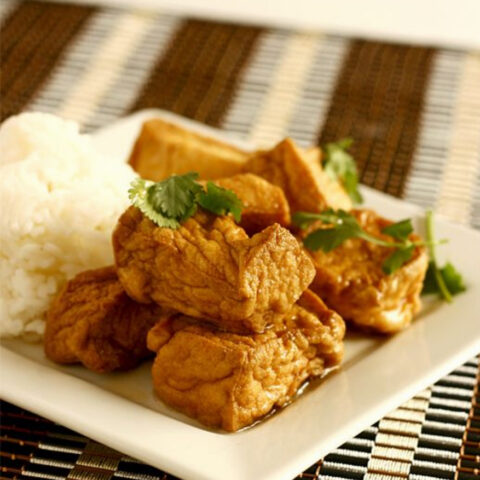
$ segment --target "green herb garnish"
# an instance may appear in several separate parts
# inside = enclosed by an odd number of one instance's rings
[[[413,233],[413,227],[410,219],[407,219],[394,223],[382,229],[382,233],[386,234],[398,240],[402,241],[406,241],[411,233]]]
[[[429,248],[429,254],[430,260],[422,292],[426,294],[431,293],[437,293],[448,302],[452,302],[452,296],[466,290],[462,276],[451,263],[447,263],[443,268],[439,268],[437,264],[435,248],[433,224],[433,213],[430,211],[426,211],[426,236]]]
[[[393,273],[411,259],[416,246],[428,246],[438,243],[445,243],[444,239],[436,243],[432,240],[412,242],[408,237],[414,230],[410,219],[403,220],[392,224],[384,228],[381,232],[394,238],[396,241],[388,241],[370,234],[364,230],[353,215],[343,210],[329,209],[321,213],[296,212],[292,219],[294,224],[303,229],[307,228],[312,222],[320,220],[322,223],[331,225],[330,228],[318,229],[307,235],[303,241],[305,246],[311,250],[320,250],[328,252],[339,246],[349,238],[359,238],[380,246],[394,248],[392,252],[383,262],[382,269],[387,274]]]
[[[141,210],[144,215],[161,227],[176,229],[183,222],[196,213],[198,205],[217,215],[225,215],[231,212],[236,222],[241,220],[242,203],[234,192],[218,186],[208,181],[206,191],[201,183],[197,183],[198,173],[191,172],[184,175],[174,175],[160,182],[153,182],[138,178],[132,181],[129,191],[129,198],[132,204]]]
[[[393,251],[384,261],[382,265],[382,269],[384,273],[389,274],[393,273],[411,259],[416,245],[409,245],[411,246],[398,248]]]
[[[241,215],[243,206],[241,201],[233,191],[220,187],[210,181],[207,183],[207,187],[206,191],[201,191],[198,197],[198,203],[203,208],[218,215],[224,215],[231,212],[237,224],[241,219]]]
[[[347,151],[351,146],[354,141],[350,138],[346,138],[339,141],[326,144],[323,148],[325,154],[325,158],[323,162],[323,167],[325,171],[332,179],[340,181],[354,204],[358,204],[362,203],[363,199],[358,189],[358,174],[355,161],[351,154]]]
[[[354,216],[343,210],[337,210],[329,209],[324,212],[319,214],[311,213],[297,212],[293,215],[292,220],[295,225],[305,228],[312,222],[318,220],[325,224],[332,224],[332,228],[318,229],[309,234],[304,240],[304,245],[311,250],[316,250],[320,249],[325,252],[329,252],[339,246],[346,240],[350,238],[360,238],[364,236],[369,236],[362,228]],[[372,237],[375,241],[377,238]]]

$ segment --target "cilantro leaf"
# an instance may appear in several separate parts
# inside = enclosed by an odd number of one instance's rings
[[[346,239],[358,237],[358,232],[356,226],[347,225],[324,229],[318,229],[306,236],[303,242],[306,247],[311,250],[321,250],[327,253],[341,245]]]
[[[159,226],[174,229],[179,228],[180,224],[195,214],[199,205],[217,215],[232,213],[236,221],[240,222],[243,205],[234,192],[220,187],[211,182],[207,182],[207,192],[196,180],[199,175],[193,171],[184,175],[174,175],[160,182],[156,183],[138,178],[132,181],[129,191],[129,198],[132,204],[139,209],[148,218]]]
[[[438,293],[439,291],[435,276],[435,269],[433,261],[429,261],[427,271],[423,283],[422,294]]]
[[[452,295],[455,295],[467,290],[461,275],[449,261],[444,267],[438,270],[439,275],[441,276],[445,286]],[[422,294],[429,294],[436,293],[441,295],[442,293],[436,278],[436,264],[430,260],[423,285]]]
[[[161,213],[170,218],[174,218],[180,221],[185,220],[195,213],[195,205],[196,195],[202,191],[202,186],[195,181],[198,176],[197,173],[190,172],[184,175],[174,175],[160,182],[155,183],[147,188],[147,200],[154,210]]]
[[[359,204],[363,203],[363,198],[359,191],[358,186],[358,175],[355,168],[355,171],[347,171],[343,178],[343,183],[344,187],[353,203],[355,204]]]
[[[323,223],[329,224],[333,224],[332,228],[318,229],[306,236],[303,244],[310,250],[321,250],[328,252],[338,247],[347,239],[352,238],[361,237],[363,233],[362,229],[354,216],[342,210],[334,211],[330,209],[320,214],[304,214],[301,212],[295,217],[297,221],[303,224],[314,216]]]
[[[207,184],[207,190],[200,192],[197,198],[198,203],[202,208],[218,215],[224,215],[231,212],[236,222],[240,222],[243,205],[237,195],[233,191],[220,187],[210,181]]]
[[[449,261],[444,267],[440,269],[441,274],[448,289],[452,295],[455,295],[462,292],[466,290],[465,284],[461,275]]]
[[[295,212],[292,216],[292,224],[296,226],[301,229],[305,229],[312,223],[320,219],[319,214],[307,212],[303,212],[299,211],[300,212]]]
[[[321,213],[301,212],[302,211],[296,212],[292,215],[292,223],[302,229],[307,228],[309,224],[319,220],[323,223],[332,224],[340,222],[346,218],[351,217],[351,214],[342,210],[336,211],[330,208]]]
[[[147,192],[149,187],[154,183],[140,178],[137,178],[131,182],[131,187],[128,192],[131,203],[136,207],[148,218],[159,226],[174,229],[178,228],[180,224],[176,219],[170,218],[165,215],[160,211],[156,211],[152,205],[147,199]]]
[[[382,229],[382,233],[386,234],[398,240],[405,241],[407,240],[409,235],[413,232],[413,228],[412,224],[411,219],[406,219],[401,221],[394,223]]]
[[[321,213],[297,212],[293,215],[293,223],[303,229],[307,228],[313,221],[320,221],[325,224],[331,224],[332,228],[320,228],[307,235],[304,240],[304,245],[311,250],[321,250],[328,252],[339,246],[346,240],[350,238],[360,238],[374,244],[385,247],[394,247],[395,249],[385,260],[382,269],[387,274],[393,273],[411,258],[415,248],[419,243],[413,243],[408,240],[408,236],[413,230],[410,219],[404,220],[388,226],[382,231],[394,237],[396,241],[387,241],[371,234],[363,229],[354,215],[343,210],[328,209]]]
[[[363,230],[355,217],[351,214],[342,210],[334,211],[330,209],[319,214],[315,214],[306,212],[297,212],[293,217],[294,223],[302,228],[306,228],[313,221],[319,220],[325,223],[334,224],[331,228],[324,229],[320,228],[309,234],[304,240],[304,245],[311,250],[321,250],[327,253],[341,245],[346,240],[350,238],[361,238],[372,243],[387,247],[397,247],[385,260],[382,266],[383,271],[387,274],[391,274],[407,262],[412,256],[415,248],[414,244],[406,243],[408,234],[412,232],[410,220],[399,222],[388,227],[392,227],[389,231],[390,235],[395,236],[404,243],[388,242],[376,237]]]
[[[128,192],[128,197],[132,204],[139,203],[145,199],[146,190],[147,186],[150,186],[153,182],[140,178],[135,178],[131,183]]]
[[[426,211],[426,236],[430,260],[425,279],[422,293],[438,293],[442,298],[448,302],[452,302],[452,296],[467,289],[460,274],[451,263],[447,263],[443,268],[439,268],[437,264],[435,246],[436,245],[434,232],[433,215],[433,211]]]
[[[387,274],[391,274],[401,267],[410,260],[413,254],[415,247],[413,244],[404,248],[398,248],[393,251],[383,262],[382,267],[383,272]]]
[[[340,209],[335,211],[331,207],[320,214],[323,223],[354,223],[358,224],[356,218],[350,213],[344,210]]]
[[[363,199],[358,189],[358,174],[355,162],[351,154],[346,151],[351,147],[353,140],[349,138],[345,138],[336,142],[328,143],[324,146],[325,158],[323,166],[325,171],[332,179],[340,181],[343,185],[352,202],[357,203],[362,203]]]
[[[391,274],[400,268],[412,258],[416,247],[425,246],[429,248],[430,261],[424,282],[422,293],[437,293],[447,301],[452,301],[452,296],[466,289],[462,277],[452,264],[448,262],[441,270],[437,265],[435,255],[435,245],[446,243],[445,239],[437,241],[434,239],[432,212],[426,211],[426,241],[411,241],[408,237],[413,231],[411,219],[406,219],[392,224],[382,229],[382,233],[392,236],[395,241],[388,241],[373,235],[364,230],[358,222],[355,216],[348,212],[341,210],[328,209],[321,213],[301,212],[295,212],[292,217],[293,224],[302,229],[307,229],[311,223],[319,221],[332,226],[328,228],[318,228],[307,235],[303,241],[305,247],[311,250],[321,250],[327,253],[341,245],[344,241],[350,238],[360,238],[371,243],[384,247],[393,247],[394,249],[383,262],[382,269],[385,274]]]

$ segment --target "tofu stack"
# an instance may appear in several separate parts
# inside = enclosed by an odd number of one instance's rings
[[[158,119],[145,122],[130,156],[130,164],[144,178],[160,182],[172,175],[198,171],[201,181],[209,180],[235,193],[244,205],[239,225],[229,216],[217,216],[200,209],[177,229],[161,228],[132,206],[120,218],[112,236],[115,266],[82,274],[69,282],[52,305],[48,316],[45,346],[47,356],[58,363],[79,363],[100,372],[131,368],[150,354],[155,356],[152,371],[155,392],[161,400],[210,427],[232,432],[248,426],[293,400],[303,383],[339,365],[343,359],[345,325],[355,325],[369,332],[391,334],[406,328],[420,308],[420,293],[428,262],[424,247],[416,247],[411,259],[390,276],[383,272],[382,263],[391,251],[360,238],[350,239],[329,253],[306,251],[302,240],[314,228],[326,228],[321,224],[312,224],[309,230],[300,231],[291,225],[291,214],[298,211],[320,213],[329,208],[350,211],[367,233],[389,240],[381,229],[393,223],[368,210],[352,210],[352,201],[342,185],[324,172],[320,148],[300,149],[288,138],[269,150],[247,152]],[[90,305],[94,295],[96,308]]]
[[[337,313],[327,308],[323,301],[308,288],[315,274],[313,262],[289,230],[274,221],[288,222],[289,208],[282,190],[251,174],[239,175],[218,182],[236,189],[244,204],[243,222],[258,233],[250,235],[230,217],[213,215],[205,211],[199,211],[175,230],[158,227],[133,206],[122,215],[112,237],[118,277],[131,299],[147,304],[152,302],[177,312],[163,317],[149,333],[147,345],[156,355],[152,371],[155,392],[163,401],[210,426],[232,431],[248,426],[271,411],[290,402],[304,382],[339,364],[343,356],[344,321]]]
[[[229,332],[215,327],[211,324],[181,315],[174,315],[158,323],[148,334],[148,347],[157,353],[152,370],[155,391],[162,400],[211,427],[218,427],[231,432],[250,425],[270,412],[273,408],[287,405],[295,396],[300,386],[308,379],[322,375],[326,370],[339,364],[343,356],[344,323],[340,316],[328,309],[315,293],[307,290],[279,321],[263,332],[242,335]]]
[[[318,148],[300,149],[288,137],[271,149],[250,153],[155,118],[145,123],[132,152],[130,163],[144,178],[160,181],[174,173],[199,172],[201,178],[233,190],[245,205],[241,224],[235,227],[230,219],[208,220],[198,217],[171,234],[175,240],[159,240],[160,244],[145,246],[150,253],[161,250],[168,259],[177,256],[193,267],[182,241],[188,236],[190,255],[198,222],[203,225],[202,238],[211,238],[214,228],[232,233],[242,227],[252,237],[247,240],[243,234],[234,234],[243,244],[229,244],[229,253],[203,254],[208,265],[215,264],[214,270],[204,264],[211,282],[226,278],[225,271],[231,271],[230,284],[200,285],[198,267],[193,282],[201,293],[180,287],[188,276],[189,266],[185,266],[175,279],[166,278],[175,267],[156,262],[157,274],[148,272],[140,282],[142,291],[148,290],[150,299],[190,316],[164,320],[150,332],[148,346],[158,353],[153,370],[155,389],[162,399],[206,423],[232,431],[251,423],[274,407],[288,403],[301,382],[340,362],[344,332],[340,315],[351,323],[373,332],[394,333],[408,326],[420,306],[420,293],[428,262],[425,249],[418,247],[411,260],[391,276],[382,271],[382,262],[391,251],[359,239],[350,240],[330,253],[306,251],[301,242],[308,231],[298,232],[290,225],[290,212],[303,211],[318,213],[330,208],[351,211],[353,203],[341,184],[329,176],[322,168],[322,151]],[[253,291],[239,272],[247,273],[242,255],[247,244],[266,240],[267,232],[291,239],[283,227],[289,229],[296,235],[301,251],[313,261],[314,271],[311,277],[309,266],[289,241],[281,245],[271,237],[255,255],[258,262],[254,274],[247,275],[258,287],[253,297],[265,306],[265,310],[241,296]],[[354,214],[361,225],[373,234],[382,236],[381,229],[392,223],[367,210],[355,210]],[[127,286],[127,276],[142,269],[132,267],[136,260],[117,255],[117,266],[120,277]],[[288,365],[301,363],[306,366],[287,381],[275,359],[289,357]],[[121,220],[114,239],[121,236],[134,243],[139,230],[145,234],[150,229],[131,226],[123,230]],[[284,248],[291,256],[288,265],[277,266],[274,251],[279,254]],[[322,337],[336,354],[325,358],[325,349],[311,339]],[[301,325],[306,317],[316,332],[312,337]],[[156,275],[163,278],[153,286],[144,287]],[[134,299],[146,301],[140,293],[127,290]],[[173,284],[176,298],[166,298]],[[253,310],[244,309],[243,301],[252,306]],[[312,369],[312,363],[323,367]],[[237,266],[232,270],[231,258]],[[178,269],[179,262],[172,260]]]
[[[342,185],[328,175],[322,167],[322,150],[317,147],[304,150],[296,146],[292,140],[287,138],[269,150],[262,150],[251,153],[234,149],[235,155],[230,151],[233,147],[170,124],[158,118],[145,123],[136,143],[129,162],[144,178],[161,180],[174,173],[185,173],[189,171],[198,171],[203,179],[218,178],[218,173],[228,171],[237,177],[217,181],[232,189],[243,201],[244,187],[235,188],[235,179],[250,176],[268,182],[271,189],[278,187],[283,193],[287,204],[276,219],[271,219],[290,229],[300,242],[315,228],[326,228],[319,222],[303,232],[291,227],[289,221],[290,214],[300,211],[320,213],[328,208],[350,211],[365,231],[385,240],[395,240],[382,233],[382,229],[394,223],[365,208],[352,210],[352,202]],[[319,295],[328,307],[338,312],[348,323],[373,333],[392,334],[406,328],[421,308],[420,295],[428,264],[428,256],[424,247],[416,247],[411,259],[392,274],[388,275],[382,270],[382,262],[391,253],[391,249],[372,244],[359,238],[349,240],[330,252],[305,250],[315,265],[315,277],[309,288]],[[272,196],[260,188],[256,188],[255,202],[259,205],[273,205]],[[197,158],[204,158],[211,144],[210,167],[197,169]],[[182,162],[177,162],[170,152],[182,151]],[[411,234],[408,240],[415,241],[420,240],[417,235]],[[156,151],[156,157],[138,153]],[[181,137],[188,138],[189,149],[185,147],[186,142]],[[170,130],[175,131],[172,135],[164,134]],[[153,135],[151,131],[157,131],[158,135]]]

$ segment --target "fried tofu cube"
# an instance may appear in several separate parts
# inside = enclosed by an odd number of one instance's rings
[[[323,171],[321,163],[322,153],[320,148],[314,147],[304,150],[297,147],[292,140],[287,138],[270,150],[259,151],[251,153],[239,149],[229,144],[213,139],[160,119],[154,119],[144,122],[129,159],[130,165],[144,178],[156,181],[163,180],[174,174],[183,174],[193,171],[199,174],[200,179],[209,180],[224,178],[243,173],[252,173],[283,189],[292,212],[299,211],[319,212],[329,207],[349,210],[352,206],[350,198],[338,181],[332,179]]]
[[[291,222],[290,211],[288,203],[282,189],[253,174],[241,174],[230,177],[216,180],[213,182],[221,187],[231,190],[238,196],[243,205],[242,215],[240,226],[245,229],[248,234],[256,233],[275,223],[285,227],[289,227]]]
[[[403,329],[410,324],[415,313],[419,312],[421,304],[420,296],[428,264],[428,258],[424,247],[417,247],[411,259],[399,269],[389,275],[383,272],[382,265],[385,259],[392,253],[392,249],[379,246],[359,238],[353,238],[345,241],[342,245],[327,253],[320,250],[309,252],[314,262],[316,270],[315,278],[310,288],[316,292],[326,303],[331,308],[338,312],[344,319],[364,328],[381,333],[394,333]],[[377,237],[392,241],[392,238],[382,233],[381,230],[392,223],[370,210],[353,210],[352,212],[364,230]],[[319,223],[311,225],[309,229],[302,232],[300,236],[304,237],[317,228],[327,228]],[[420,240],[418,236],[412,234],[410,238],[413,242]]]
[[[332,179],[321,167],[321,151],[317,147],[304,151],[298,148],[291,139],[287,138],[270,150],[260,151],[252,155],[245,166],[245,170],[261,177],[269,182],[282,188],[287,198],[292,213],[299,211],[320,212],[329,207],[336,209],[350,210],[352,206],[350,198],[340,183]]]
[[[275,223],[251,237],[228,216],[216,216],[200,210],[175,230],[158,227],[134,207],[130,207],[120,218],[113,235],[113,244],[118,276],[128,295],[137,301],[147,303],[152,301],[190,316],[206,319],[222,328],[238,333],[263,332],[276,316],[289,310],[312,281],[315,273],[312,261],[289,231]]]
[[[154,386],[157,395],[168,404],[210,427],[217,427],[231,432],[247,426],[266,415],[274,408],[286,405],[295,397],[299,388],[306,380],[323,374],[328,369],[338,365],[343,357],[343,339],[345,328],[343,321],[335,312],[328,310],[321,300],[311,292],[307,290],[281,321],[264,333],[245,336],[225,332],[205,323],[199,324],[187,317],[174,317],[160,322],[148,333],[148,347],[157,352],[152,371]]]
[[[48,312],[44,342],[45,355],[55,362],[64,364],[81,363],[91,370],[98,372],[107,372],[132,368],[151,354],[146,345],[147,332],[168,311],[154,304],[146,305],[137,303],[128,297],[118,279],[114,267],[106,267],[81,273],[69,281],[54,300]]]
[[[160,119],[153,119],[145,122],[130,154],[129,163],[132,167],[141,177],[155,181],[163,180],[174,174],[184,174],[192,171],[198,172],[201,179],[214,179],[231,176],[243,172],[243,168],[249,154],[233,146],[205,136]]]

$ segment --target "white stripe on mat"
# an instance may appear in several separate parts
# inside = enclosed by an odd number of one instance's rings
[[[58,113],[62,117],[77,121],[82,124],[86,121],[95,110],[97,104],[116,79],[130,53],[136,49],[144,34],[154,20],[155,16],[145,13],[125,12],[119,18],[102,45],[98,45],[92,52],[83,74],[77,80]]]
[[[261,107],[272,85],[274,74],[281,59],[290,34],[282,30],[272,30],[262,35],[248,63],[245,67],[231,105],[222,124],[222,128],[237,135],[242,138],[248,137],[255,122]]]
[[[319,39],[319,35],[299,34],[292,34],[288,39],[285,50],[273,78],[273,83],[264,101],[253,128],[250,133],[249,139],[253,144],[261,146],[270,146],[276,143],[285,136],[288,125],[314,57],[316,43]]]
[[[456,51],[439,51],[434,58],[430,79],[426,91],[423,110],[420,121],[420,131],[411,169],[405,187],[404,198],[425,208],[433,207],[439,193],[442,176],[447,157],[453,126],[455,106],[458,93],[462,67],[465,53]]]
[[[302,146],[314,145],[329,108],[332,93],[345,56],[348,49],[349,39],[327,35],[293,35],[281,30],[274,30],[263,35],[249,63],[245,69],[235,97],[221,127],[242,137],[262,142],[274,142],[284,136],[289,135]],[[296,59],[293,55],[299,51],[309,57],[307,63],[304,58],[301,70],[288,71],[287,67],[290,62],[294,68]],[[280,74],[282,70],[287,78],[293,76],[296,93]],[[299,39],[306,37],[311,41],[305,47]],[[271,115],[279,112],[284,115]],[[267,125],[266,120],[272,121]]]
[[[468,53],[465,58],[464,64],[455,111],[453,128],[448,160],[444,171],[437,204],[438,211],[454,221],[468,224],[471,220],[475,185],[480,167],[480,53]]]
[[[125,59],[117,73],[114,80],[100,98],[84,125],[86,130],[94,130],[110,123],[124,114],[131,106],[137,97],[140,90],[148,79],[157,59],[162,56],[174,32],[182,21],[177,17],[157,13],[149,22],[141,39],[136,43],[136,47],[131,49],[129,55],[125,55]]]
[[[381,419],[379,423],[379,429],[367,468],[367,472],[364,479],[369,480],[379,479],[379,475],[390,476],[408,476],[414,457],[423,423],[425,419],[432,391],[428,389],[419,393],[411,400]]]
[[[53,69],[49,78],[26,109],[57,114],[77,83],[87,73],[90,59],[94,54],[104,43],[122,15],[122,11],[115,9],[102,9],[91,16]]]
[[[288,126],[287,133],[300,145],[306,147],[316,144],[321,130],[327,115],[334,89],[350,43],[349,39],[328,35],[321,38],[317,45],[315,57],[297,102],[295,111]]]

